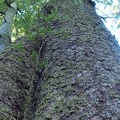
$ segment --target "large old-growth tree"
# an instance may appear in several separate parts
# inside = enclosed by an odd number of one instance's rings
[[[120,120],[120,50],[119,46],[116,41],[114,36],[107,30],[102,21],[100,17],[96,13],[94,8],[96,4],[90,0],[51,0],[42,8],[41,12],[43,13],[44,17],[43,16],[38,19],[39,25],[36,27],[31,28],[31,33],[39,30],[37,27],[45,28],[45,30],[51,29],[49,33],[43,34],[36,34],[34,41],[30,40],[29,41],[29,37],[24,36],[14,44],[2,52],[0,58],[0,105],[1,109],[0,112],[0,116],[1,120],[70,120]]]

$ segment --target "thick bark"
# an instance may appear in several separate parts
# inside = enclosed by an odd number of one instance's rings
[[[58,9],[57,17],[52,23],[53,30],[47,39],[48,42],[44,51],[43,60],[47,60],[48,64],[44,70],[42,76],[42,82],[40,95],[41,97],[35,118],[38,120],[120,120],[120,58],[120,50],[117,43],[115,39],[111,34],[106,28],[100,18],[96,13],[94,9],[94,5],[87,1],[89,0],[84,0],[82,4],[76,3],[72,0],[57,0],[54,4]]]
[[[50,3],[54,11],[54,5],[58,10],[55,19],[51,22],[51,26],[53,30],[46,39],[43,43],[48,43],[43,45],[40,49],[43,48],[40,53],[41,59],[41,66],[42,70],[37,71],[35,76],[36,64],[32,59],[32,53],[36,51],[36,44],[39,48],[39,42],[42,40],[38,40],[37,44],[27,41],[23,43],[25,49],[17,48],[21,49],[20,51],[12,48],[8,49],[1,54],[0,59],[0,84],[1,82],[0,91],[0,118],[3,120],[15,120],[60,120],[119,120],[120,118],[120,52],[119,54],[120,49],[115,39],[111,34],[106,28],[96,13],[94,9],[94,3],[89,0],[68,0],[56,0]],[[46,14],[51,14],[51,9],[49,12],[48,8]],[[34,114],[35,110],[37,112]]]
[[[22,37],[20,41],[14,44],[13,43],[13,47],[8,47],[0,56],[0,120],[24,120],[31,119],[28,117],[32,116],[35,110],[35,106],[36,102],[34,92],[36,91],[35,84],[36,86],[36,81],[35,81],[38,76],[35,74],[36,70],[36,58],[35,54],[33,56],[33,53],[36,53],[39,46],[34,42],[28,41],[30,40],[25,38],[27,37]],[[21,42],[23,44],[22,47],[20,46]],[[40,40],[41,39],[37,40],[40,41]],[[39,42],[36,43],[39,44]]]

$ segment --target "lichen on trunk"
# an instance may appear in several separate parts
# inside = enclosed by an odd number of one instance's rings
[[[107,29],[100,18],[96,13],[93,5],[87,0],[81,1],[82,5],[77,4],[72,0],[63,0],[65,1],[58,0],[53,2],[49,4],[55,5],[58,9],[57,17],[51,22],[51,26],[53,30],[51,34],[49,35],[48,40],[43,59],[48,60],[48,65],[44,70],[42,76],[43,83],[41,87],[41,94],[42,98],[40,102],[39,106],[37,110],[35,119],[40,120],[47,120],[45,119],[54,120],[97,120],[111,119],[118,120],[120,119],[119,97],[120,63],[120,53],[117,51],[120,51],[117,43],[115,39]]]
[[[41,42],[37,37],[36,43],[28,41],[23,42],[24,40],[17,45],[23,44],[25,46],[19,47],[13,45],[17,50],[13,48],[8,49],[1,54],[0,61],[0,67],[2,68],[0,72],[1,91],[0,98],[1,99],[0,104],[2,108],[0,112],[0,116],[3,120],[5,119],[28,120],[32,119],[33,120],[120,120],[120,109],[119,105],[120,97],[119,99],[120,85],[119,81],[120,79],[120,52],[119,54],[120,49],[115,39],[107,29],[100,18],[96,13],[94,8],[95,4],[90,0],[51,0],[45,7],[44,12],[46,17],[42,25],[45,27],[51,27],[52,31],[46,35],[46,37],[41,41],[46,44],[42,44],[42,50],[40,44]],[[37,58],[40,58],[40,63],[37,71],[36,67],[36,61],[34,61],[36,57],[36,52],[39,54]],[[52,17],[48,24],[47,21],[48,17]],[[56,13],[52,16],[52,11]],[[36,50],[36,46],[40,47]],[[38,50],[43,52],[38,52],[37,50]]]
[[[37,46],[36,43],[39,44],[39,39],[38,42],[31,41],[25,37],[21,37],[16,43],[13,43],[12,47],[7,47],[5,51],[3,51],[0,55],[0,109],[0,119],[3,120],[27,120],[31,119],[34,114],[34,110],[36,106],[34,106],[35,102],[36,102],[34,98],[34,94],[36,94],[34,90],[35,90],[35,83],[34,85],[36,78],[36,56],[32,56],[34,55],[32,53],[36,52],[37,54],[36,45],[38,48],[38,44]],[[21,49],[20,44],[22,44],[22,48]]]

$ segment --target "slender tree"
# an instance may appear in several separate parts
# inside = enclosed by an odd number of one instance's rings
[[[5,0],[4,3],[2,0],[2,5],[4,9],[3,11],[1,8],[0,13],[1,14],[4,16],[4,21],[0,27],[0,52],[4,51],[4,50],[6,47],[7,46],[11,43],[11,37],[12,27],[13,19],[17,11],[17,5],[15,0],[13,1],[9,1]]]
[[[106,28],[101,19],[95,12],[95,2],[88,0],[52,0],[42,9],[44,17],[39,18],[40,23],[45,29],[50,27],[52,31],[43,37],[37,36],[37,43],[25,41],[20,49],[20,51],[13,48],[9,48],[1,54],[0,61],[1,59],[0,67],[2,68],[0,72],[1,91],[0,98],[0,105],[2,109],[0,111],[0,117],[4,120],[10,119],[23,120],[120,120],[120,53],[120,49],[118,44],[115,39],[111,34]],[[36,54],[38,54],[36,62],[33,60],[36,58]],[[23,37],[22,40],[27,39]],[[38,66],[38,62],[40,63]]]

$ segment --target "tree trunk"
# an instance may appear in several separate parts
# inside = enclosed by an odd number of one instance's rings
[[[111,34],[106,28],[100,18],[96,13],[94,9],[94,3],[90,0],[85,0],[80,3],[76,1],[70,0],[58,0],[50,5],[56,6],[58,8],[58,12],[55,19],[52,21],[51,26],[53,30],[47,39],[47,44],[44,51],[43,60],[47,61],[48,63],[42,74],[42,82],[40,94],[41,98],[38,108],[36,112],[36,119],[39,120],[120,120],[120,58],[120,50],[117,43],[115,39]]]
[[[30,111],[34,112],[34,110],[33,105],[34,107],[36,103],[34,95],[36,91],[35,86],[37,76],[38,77],[35,72],[36,70],[36,55],[32,53],[36,53],[37,54],[36,50],[36,46],[35,42],[28,41],[30,40],[28,38],[26,41],[26,37],[22,37],[20,41],[14,44],[13,43],[13,47],[6,47],[8,48],[4,51],[2,53],[0,56],[0,120],[30,120],[28,114],[31,114]],[[36,43],[39,44],[39,42]],[[21,46],[22,43],[22,48]]]
[[[19,51],[12,48],[4,51],[0,57],[0,84],[1,82],[0,91],[0,107],[2,108],[0,111],[0,117],[3,120],[15,120],[13,119],[20,120],[120,120],[120,53],[120,49],[115,39],[111,34],[106,28],[100,18],[96,13],[94,9],[95,4],[90,0],[54,0],[47,5],[45,9],[47,11],[44,15],[49,16],[54,8],[57,9],[57,13],[54,19],[50,24],[52,28],[52,33],[49,34],[45,40],[41,54],[41,66],[42,70],[37,71],[35,76],[36,65],[35,61],[32,61],[33,54],[36,50],[36,44],[27,42],[28,44],[24,43],[26,51],[23,50]]]
[[[8,1],[6,1],[2,2],[5,4],[5,3],[8,4],[10,6],[7,6],[7,7],[4,14],[5,14],[4,17],[4,21],[0,27],[0,53],[4,51],[7,46],[10,45],[11,41],[10,37],[11,39],[12,25],[13,19],[17,11],[16,7],[17,9],[17,4],[15,0],[11,3],[10,2],[9,4],[10,0],[9,2]],[[14,4],[14,7],[10,5]],[[3,6],[5,6],[4,4]],[[7,2],[8,2],[8,3],[6,3]]]

